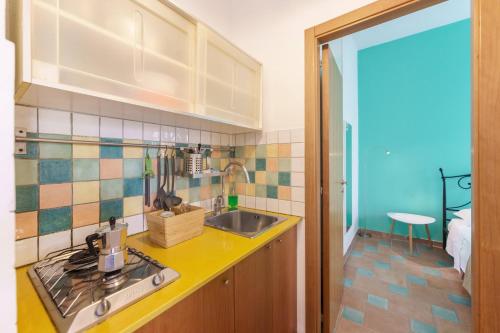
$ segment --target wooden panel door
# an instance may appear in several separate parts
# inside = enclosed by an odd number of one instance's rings
[[[202,320],[203,324],[203,332],[212,333],[227,333],[234,332],[234,269],[232,268],[227,271],[216,278],[211,282],[201,289],[202,294],[203,310]]]
[[[297,255],[297,234],[296,227],[281,236],[273,242],[273,300],[273,333],[289,333],[297,331]]]
[[[322,131],[321,135],[322,141],[322,186],[323,190],[322,205],[322,262],[323,272],[322,289],[323,307],[322,311],[324,320],[323,332],[332,332],[339,312],[343,290],[343,196],[344,189],[343,172],[343,134],[342,95],[342,77],[331,50],[326,44],[322,46],[322,68],[321,91],[322,108],[321,115]]]
[[[273,278],[272,274],[273,264],[273,244],[268,244],[235,266],[235,332],[239,333],[272,332],[273,306]]]
[[[198,333],[202,332],[211,333],[217,333],[234,332],[234,270],[232,268],[220,275],[197,291],[160,315],[138,330],[141,333]]]

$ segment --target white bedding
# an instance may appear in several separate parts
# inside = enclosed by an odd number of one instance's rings
[[[448,234],[446,250],[454,259],[454,268],[462,272],[466,272],[467,264],[469,260],[471,253],[471,229],[470,222],[468,222],[459,218],[453,218],[448,225],[449,234]]]

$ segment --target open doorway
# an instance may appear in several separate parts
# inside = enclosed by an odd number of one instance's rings
[[[468,107],[468,112],[461,113],[459,117],[452,118],[448,119],[448,131],[452,131],[457,130],[457,133],[461,133],[460,139],[465,138],[464,142],[458,144],[456,139],[455,143],[454,148],[448,149],[455,152],[454,158],[457,157],[455,163],[447,161],[452,159],[448,158],[445,164],[441,163],[443,165],[435,165],[433,169],[434,177],[432,181],[433,183],[432,187],[439,195],[438,200],[433,200],[433,205],[431,209],[432,213],[426,213],[429,215],[434,215],[435,217],[431,216],[427,216],[433,218],[430,220],[423,221],[415,216],[411,217],[419,221],[413,220],[413,223],[404,220],[401,216],[395,215],[390,215],[386,213],[398,213],[400,212],[407,213],[412,209],[408,209],[408,211],[404,211],[402,205],[398,205],[398,201],[402,198],[396,197],[391,200],[393,206],[399,206],[394,209],[390,209],[384,208],[383,221],[383,226],[379,228],[383,230],[377,230],[377,228],[372,225],[370,225],[371,221],[363,221],[363,217],[364,211],[358,207],[359,218],[357,222],[358,226],[364,231],[369,232],[372,236],[384,236],[385,233],[389,234],[393,231],[391,226],[395,224],[394,231],[395,235],[392,241],[386,242],[388,240],[384,239],[382,241],[382,246],[387,245],[391,246],[393,243],[398,242],[405,244],[406,248],[402,247],[400,249],[401,256],[405,255],[412,258],[411,262],[416,263],[419,261],[414,258],[425,256],[422,253],[430,248],[429,234],[434,247],[433,250],[444,246],[443,241],[449,237],[447,229],[448,229],[449,223],[446,223],[446,220],[453,218],[453,214],[454,210],[458,211],[468,206],[469,201],[467,199],[468,196],[469,200],[472,194],[470,190],[471,188],[475,188],[474,192],[475,196],[475,205],[474,216],[475,216],[479,216],[478,212],[478,208],[481,206],[477,200],[477,190],[480,184],[473,184],[476,182],[472,182],[470,177],[471,169],[471,156],[470,152],[471,142],[471,137],[470,133],[471,123],[470,121],[471,117],[471,95],[472,97],[471,88],[471,82],[470,69],[471,63],[475,63],[473,59],[478,59],[470,57],[470,51],[472,48],[473,43],[471,43],[471,29],[476,32],[476,38],[479,33],[478,31],[480,31],[486,35],[486,31],[481,29],[478,25],[479,17],[478,11],[483,11],[488,6],[484,5],[480,6],[474,1],[477,10],[475,14],[475,20],[468,21],[468,17],[463,17],[459,19],[451,21],[445,24],[439,24],[435,26],[431,27],[427,27],[418,32],[417,33],[418,35],[422,35],[426,33],[431,30],[438,30],[448,28],[452,25],[456,24],[458,26],[457,30],[461,30],[462,27],[462,35],[463,37],[465,31],[465,38],[462,37],[461,40],[467,41],[464,48],[465,52],[464,54],[468,57],[467,62],[468,60],[467,66],[461,66],[466,67],[464,72],[458,71],[452,72],[451,79],[453,84],[449,84],[448,86],[452,86],[459,80],[452,75],[458,72],[465,73],[467,82],[469,86],[462,90],[466,94],[456,93],[456,96],[452,96],[452,100],[457,103],[460,107],[464,106]],[[324,146],[325,141],[329,141],[322,137],[315,142],[315,131],[323,126],[322,119],[324,123],[324,112],[319,112],[319,110],[324,110],[325,105],[329,105],[325,101],[325,99],[322,95],[321,99],[315,94],[322,88],[324,88],[325,78],[325,46],[327,44],[328,50],[331,54],[332,59],[334,59],[333,63],[334,65],[330,62],[328,68],[331,69],[339,66],[339,72],[342,72],[339,65],[340,61],[335,61],[334,52],[329,49],[334,49],[331,44],[332,41],[346,36],[350,33],[354,32],[358,32],[368,27],[372,27],[381,22],[386,22],[395,17],[400,17],[407,13],[414,12],[419,10],[423,7],[430,6],[440,1],[431,1],[409,4],[410,1],[401,1],[400,7],[396,8],[394,7],[399,6],[392,1],[389,5],[389,1],[378,1],[377,3],[366,7],[354,12],[333,20],[321,25],[317,26],[312,30],[306,31],[306,129],[306,138],[310,138],[306,144],[306,161],[308,160],[307,156],[312,157],[318,153],[318,149],[322,146],[318,146],[317,143],[320,143]],[[327,219],[335,220],[333,224],[327,227],[327,229],[334,230],[339,229],[339,221],[341,221],[345,218],[345,224],[342,231],[356,230],[352,227],[348,229],[347,226],[348,220],[346,215],[347,207],[343,206],[340,210],[341,210],[339,215],[339,211],[334,209],[330,211],[324,207],[325,205],[319,207],[319,210],[316,210],[314,199],[320,198],[323,203],[330,203],[329,208],[333,207],[337,204],[331,205],[332,196],[338,195],[336,193],[332,193],[332,189],[334,191],[339,190],[346,194],[346,179],[347,175],[343,169],[342,172],[343,178],[334,178],[335,185],[325,188],[327,184],[326,180],[331,181],[330,179],[323,174],[321,174],[321,168],[319,171],[315,168],[318,164],[311,160],[309,165],[306,165],[306,170],[309,170],[309,172],[306,171],[306,181],[309,185],[310,180],[313,186],[319,180],[316,177],[320,176],[319,181],[320,186],[318,186],[318,190],[321,190],[322,195],[317,193],[313,190],[306,190],[306,201],[311,204],[308,206],[306,202],[306,219],[309,221],[314,221],[315,217],[317,217],[317,211],[322,212],[323,222],[326,216]],[[322,258],[321,262],[323,263],[322,270],[323,273],[320,276],[322,277],[321,284],[324,288],[325,284],[325,278],[329,276],[325,274],[325,270],[329,270],[330,276],[332,278],[329,282],[331,288],[336,288],[335,284],[336,280],[333,274],[338,267],[335,267],[338,263],[339,256],[335,256],[335,262],[330,263],[332,267],[325,267],[325,262],[329,261],[324,257],[327,256],[338,255],[339,249],[339,245],[335,242],[334,242],[327,245],[323,244],[321,248],[321,252]],[[325,171],[325,160],[329,160],[330,165],[326,165],[328,166],[332,165],[336,162],[335,159],[338,160],[338,156],[335,155],[341,152],[346,155],[345,147],[344,143],[348,141],[347,135],[340,135],[337,127],[336,126],[337,131],[336,132],[337,139],[329,142],[328,148],[337,147],[337,150],[326,149],[328,150],[322,149],[322,160],[321,165]],[[448,312],[445,307],[433,306],[431,305],[431,309],[430,311],[432,316],[436,316],[446,320],[444,317],[447,317],[452,324],[457,324],[454,319],[456,315],[458,323],[461,323],[459,316],[455,310]],[[384,145],[380,145],[382,149],[374,148],[375,151],[381,150],[380,159],[383,161],[395,156],[395,152],[400,152],[404,153],[396,157],[404,157],[408,150],[403,147],[397,147],[397,145],[393,145],[397,148],[389,149],[384,149]],[[322,75],[321,80],[322,86],[315,86],[314,77],[320,77],[319,62],[316,62],[317,69],[313,69],[316,60],[319,60],[319,56],[315,59],[316,55],[313,55],[312,51],[315,47],[315,45],[319,46],[322,45],[320,54],[323,54],[322,65],[321,69]],[[470,309],[471,303],[470,299],[466,297],[460,298],[456,298],[448,294],[446,298],[452,302],[469,307],[469,311],[468,318],[468,324],[466,329],[472,330],[472,325],[470,315]],[[471,235],[469,238],[474,245],[476,255],[474,256],[476,261],[476,267],[479,266],[477,258],[480,257],[479,252],[477,249],[483,247],[478,245],[479,243],[473,241],[478,238],[478,231],[484,227],[479,228],[478,224],[480,223],[476,217],[474,226],[475,232],[471,230]],[[306,230],[306,241],[314,239],[315,232],[319,232],[319,238],[324,242],[325,230],[325,223],[320,225],[321,229],[316,229],[315,230],[316,226],[310,225],[308,230]],[[424,270],[431,276],[441,270],[441,266],[446,266],[454,264],[453,260],[451,260],[445,264],[444,261],[439,260],[439,258],[432,259],[434,263],[437,267],[428,267]],[[474,151],[478,152],[476,151],[477,147],[482,145],[480,144],[481,140],[476,140],[483,138],[483,134],[479,137],[477,136],[478,130],[477,113],[479,109],[478,104],[475,104],[474,112],[475,111],[474,118],[475,116],[476,122],[472,123],[473,128],[472,132],[476,134],[474,144]],[[461,184],[458,184],[458,188],[456,193],[450,194],[451,192],[455,192],[455,189],[451,189],[450,187],[445,187],[448,194],[446,201],[443,197],[443,184],[446,184],[446,180],[456,179],[460,180]],[[456,51],[453,55],[453,59],[449,58],[443,62],[444,65],[438,68],[439,70],[446,69],[445,66],[452,64],[456,67],[460,67],[459,62],[456,62]],[[429,137],[433,132],[433,128],[422,127],[420,123],[415,122],[411,122],[415,119],[409,119],[409,123],[414,125],[417,129],[419,127],[423,130],[424,137],[427,133]],[[424,151],[423,154],[425,157],[425,153],[432,150],[438,146],[440,146],[441,142],[437,142],[433,144],[434,141],[427,138],[419,139],[424,142],[431,143],[431,146],[427,145],[427,151],[423,147]],[[480,275],[478,271],[475,271],[474,275],[478,278],[475,280],[474,285],[476,286],[475,291],[475,295],[479,295],[479,289],[477,288],[478,284],[478,279],[483,279],[489,280],[490,282],[491,278]],[[411,277],[406,276],[406,282],[412,283],[415,282],[414,284],[418,285],[418,283],[423,281],[418,279],[419,276],[415,276],[416,280]],[[482,164],[478,163],[479,159],[475,154],[475,166],[473,172],[476,176],[477,181],[478,168]],[[308,117],[309,111],[313,111],[314,110],[316,115],[321,114],[323,117],[323,119],[320,118]],[[481,44],[481,50],[485,54],[496,50],[496,48],[492,47],[489,49],[483,49],[484,44]],[[410,194],[406,194],[406,197],[410,197],[411,200],[406,200],[412,203],[415,203],[421,197],[417,196],[412,198]],[[484,327],[493,327],[491,321],[481,321]],[[309,297],[308,303],[308,307],[312,308],[314,299],[314,297]],[[333,77],[328,83],[334,86],[339,84]],[[487,109],[487,107],[492,105],[486,104],[481,104],[484,108],[485,112],[493,111],[491,109]],[[336,145],[336,141],[341,140],[343,145],[340,150]],[[345,156],[343,156],[343,162],[341,168],[346,168],[347,162]],[[475,314],[477,310],[480,303],[476,301],[472,303],[472,307],[476,307]],[[475,44],[476,48],[476,57],[479,53],[477,39],[474,39]],[[447,1],[442,4],[445,5],[452,5],[458,1]],[[332,323],[336,323],[336,318],[327,318],[326,321]],[[311,244],[306,244],[306,248],[309,249],[309,254],[311,250],[315,250]],[[478,94],[477,90],[474,90],[474,95],[473,95],[476,100],[479,98],[480,94]],[[329,239],[337,240],[336,235],[333,233],[329,235]],[[336,103],[330,100],[329,107],[336,108]],[[447,133],[445,130],[443,135],[453,137],[456,133]],[[397,138],[393,139],[388,142],[403,143]],[[323,299],[323,305],[330,303],[331,299]],[[314,277],[315,272],[312,272],[307,274],[310,279]],[[359,165],[359,171],[358,177],[362,178],[360,174],[364,172],[361,169],[361,165]],[[460,120],[464,123],[458,126],[453,122]],[[442,45],[436,45],[442,47],[448,42],[450,42],[450,39],[446,39]],[[396,99],[401,97],[406,98],[409,96],[399,95],[394,95]],[[416,33],[410,33],[406,36],[402,36],[403,39],[416,34]],[[328,332],[328,326],[326,331],[325,329],[325,318],[323,318],[323,330]],[[362,128],[363,121],[358,118],[359,122],[358,126]],[[465,220],[469,217],[463,215],[457,218]],[[436,119],[432,119],[432,125],[440,122]],[[444,168],[444,177],[440,173],[440,167]],[[343,233],[341,240],[342,243],[347,239]],[[369,244],[368,243],[367,250],[370,251],[373,245]],[[371,69],[379,69],[376,63],[375,66],[371,66]],[[478,75],[478,68],[475,64],[475,74]],[[345,73],[342,73],[342,81],[345,81]],[[401,115],[396,114],[392,114],[393,118],[396,118]],[[476,320],[475,324],[477,329],[479,324],[479,320]],[[371,123],[372,124],[382,119],[374,119]],[[444,94],[443,92],[439,93],[439,91],[437,91],[438,97]],[[478,81],[481,82],[476,75],[475,80],[476,84]],[[488,20],[492,27],[494,26],[494,22]],[[342,252],[345,250],[342,245],[339,250]],[[343,198],[343,202],[347,203],[348,198]],[[458,283],[462,289],[462,282],[461,279]],[[470,3],[466,3],[466,8],[470,8]],[[336,122],[331,120],[331,119],[328,119],[332,125]],[[323,312],[323,315],[333,315],[331,313],[327,313]],[[422,51],[423,47],[419,48],[414,51]],[[414,238],[415,238],[415,235],[417,240],[413,242],[409,241]],[[438,8],[439,4],[438,6],[429,8],[428,10]],[[411,189],[415,190],[415,187],[410,187],[409,190],[411,194]],[[402,134],[411,134],[408,130]],[[335,308],[335,304],[330,304],[331,308]],[[463,30],[463,26],[468,24],[467,28]],[[484,294],[481,294],[483,300],[486,298]],[[311,73],[307,73],[307,69],[311,69]],[[489,208],[493,209],[493,206],[485,205]],[[345,134],[345,129],[343,129],[341,134]],[[463,127],[466,129],[463,131],[459,131]],[[456,150],[456,147],[460,147],[460,151]],[[361,180],[360,181],[360,187],[363,187]],[[369,202],[376,201],[371,199],[367,201]],[[322,100],[320,105],[317,100]],[[345,105],[345,100],[340,104]],[[384,126],[379,126],[382,131]],[[487,164],[487,162],[480,159],[482,162]],[[311,38],[308,38],[308,32],[311,36]],[[370,142],[373,144],[379,144],[376,142]],[[361,155],[362,147],[359,147]],[[373,272],[367,272],[367,274],[373,274]],[[412,326],[408,326],[408,330],[410,330]],[[439,99],[433,98],[434,102]],[[309,320],[308,317],[308,321],[315,321],[315,319]],[[308,323],[308,328],[315,326],[311,325],[310,327]],[[409,236],[412,236],[408,239],[404,239]],[[444,56],[441,54],[436,54],[439,56]],[[465,95],[466,99],[461,99]],[[421,96],[423,100],[426,96]],[[459,108],[455,107],[455,112]],[[359,155],[357,159],[362,159]],[[330,173],[330,175],[335,175],[335,173]],[[453,298],[456,302],[455,302],[449,298]],[[490,311],[492,315],[495,311]],[[433,329],[437,329],[435,325],[434,325]],[[393,62],[394,66],[398,63]],[[344,92],[341,96],[345,97]],[[337,119],[336,124],[340,123]],[[415,226],[410,227],[411,223]],[[425,227],[428,223],[429,228]],[[464,20],[468,22],[459,22]],[[376,104],[374,101],[370,104]],[[322,133],[325,133],[325,127]],[[361,190],[359,196],[362,196]],[[338,293],[332,293],[338,296]],[[420,5],[422,7],[415,8]],[[376,47],[375,43],[372,47]],[[430,92],[436,93],[436,91],[432,91]],[[457,139],[457,135],[453,138]],[[441,166],[447,164],[449,166]],[[309,199],[308,201],[307,195],[309,195]],[[461,201],[465,198],[465,202]],[[449,216],[446,212],[450,212]],[[357,223],[353,221],[353,225]],[[425,224],[421,226],[417,224]],[[485,261],[487,257],[483,257]],[[349,284],[349,280],[345,283]],[[333,314],[337,314],[334,310]],[[460,23],[463,23],[461,28]],[[380,82],[376,82],[380,85],[381,79]],[[358,145],[361,141],[363,140],[359,140]],[[413,210],[414,213],[418,210]],[[432,222],[432,219],[437,220]],[[394,259],[399,259],[399,256]],[[412,325],[411,320],[409,325]],[[494,8],[488,7],[492,10]],[[482,127],[486,126],[484,123]],[[428,160],[429,164],[434,164],[431,163]],[[404,197],[403,194],[399,196]],[[323,290],[323,297],[325,294]],[[424,11],[420,12],[421,15]],[[396,176],[398,175],[391,172]],[[483,66],[483,72],[485,74]],[[417,74],[423,74],[418,72]],[[378,79],[380,79],[380,73]],[[409,110],[412,108],[406,108]],[[441,152],[443,149],[441,146]],[[456,156],[462,156],[461,158]],[[456,163],[457,160],[460,163]],[[326,199],[324,198],[326,193]],[[464,214],[470,214],[470,212]],[[422,217],[425,214],[421,214]],[[309,237],[307,234],[309,231]],[[469,254],[470,252],[470,246],[469,248]],[[442,253],[446,253],[443,250]],[[383,266],[383,263],[379,263]],[[385,303],[383,300],[381,303]],[[465,318],[467,316],[461,316]],[[450,14],[449,10],[447,13]],[[333,69],[331,72],[334,73]],[[423,270],[422,266],[420,269]],[[432,327],[430,326],[424,326],[427,327]],[[342,228],[342,223],[340,225]],[[401,237],[396,237],[399,235]],[[457,271],[458,276],[460,276]],[[438,314],[440,312],[441,316]],[[418,324],[413,324],[418,326]],[[467,270],[467,267],[464,269]],[[425,83],[425,79],[423,82]],[[465,150],[465,154],[463,153]],[[368,156],[371,154],[367,154]],[[394,224],[391,222],[395,222]],[[309,267],[313,267],[312,265]],[[338,169],[337,174],[338,176]]]

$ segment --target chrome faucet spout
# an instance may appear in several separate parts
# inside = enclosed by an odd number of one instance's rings
[[[233,166],[237,166],[241,168],[245,174],[246,182],[251,183],[248,171],[245,166],[241,163],[237,161],[230,161],[225,167],[222,171],[221,178],[221,194],[217,196],[216,201],[215,199],[213,210],[215,214],[216,215],[220,215],[225,204],[224,201],[225,192],[224,189],[224,177],[227,173],[228,169],[232,167]]]
[[[241,162],[235,161],[230,161],[223,170],[223,173],[226,173],[229,168],[233,166],[237,166],[241,168],[243,171],[245,175],[246,181],[248,183],[250,183],[250,179],[249,174],[247,169]]]

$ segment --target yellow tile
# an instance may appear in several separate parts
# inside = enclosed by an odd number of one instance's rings
[[[256,171],[256,176],[255,174],[256,180],[256,184],[265,184],[267,183],[266,178],[266,172],[264,171]]]
[[[77,182],[73,183],[73,205],[79,204],[95,202],[99,201],[99,181],[90,181],[88,182]]]
[[[73,147],[73,158],[99,158],[99,146],[97,145],[90,145],[74,144]],[[73,140],[97,141],[100,139],[93,137],[89,137],[73,136]]]
[[[256,146],[245,146],[244,150],[245,148],[244,155],[245,153],[245,158],[255,158],[255,156]]]
[[[124,147],[123,152],[123,157],[126,158],[141,158],[145,155],[144,154],[143,148],[133,147]],[[142,141],[140,140],[124,140],[124,143],[142,143]],[[152,153],[150,151],[150,157],[152,158],[154,157]]]
[[[278,144],[268,144],[267,147],[267,157],[278,157]]]
[[[183,189],[181,190],[176,190],[176,196],[177,196],[183,199],[184,202],[190,202],[189,193],[189,189]]]
[[[246,195],[249,196],[255,196],[255,184],[246,184]]]
[[[125,197],[124,200],[124,217],[136,215],[143,213],[143,196],[136,196],[134,197]]]

